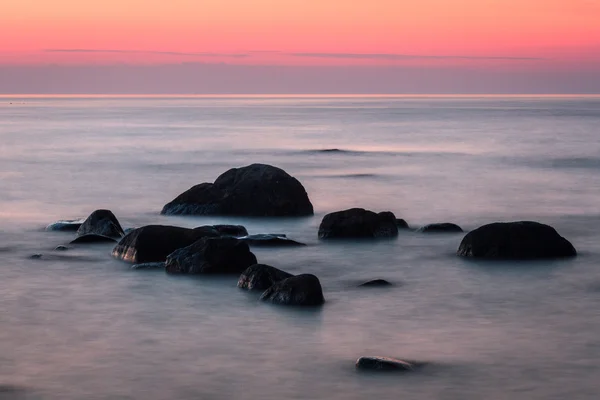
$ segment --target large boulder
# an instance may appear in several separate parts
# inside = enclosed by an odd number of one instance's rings
[[[256,257],[250,250],[246,243],[235,238],[229,237],[211,238],[207,237],[199,240],[188,246],[175,251],[167,257],[166,264],[166,272],[171,273],[194,274],[239,274],[244,271],[250,266],[257,263]]]
[[[81,236],[91,234],[120,238],[124,236],[124,232],[119,222],[113,213],[109,210],[100,209],[93,212],[82,224],[77,231],[77,236]]]
[[[457,252],[458,256],[492,259],[533,259],[550,258],[571,257],[576,255],[576,250],[568,240],[558,234],[554,228],[544,224],[528,221],[518,221],[520,222],[494,223],[482,226],[468,233],[463,239]]]
[[[277,304],[303,306],[315,306],[322,305],[325,301],[323,295],[322,288],[319,279],[315,276],[311,274],[303,274],[291,277],[276,283],[265,291],[261,296],[260,300],[266,301]]]
[[[319,238],[325,239],[332,238],[373,238],[394,237],[398,235],[397,219],[392,212],[383,212],[377,213],[360,208],[353,208],[346,210],[327,214],[323,219],[319,227],[318,234]]]
[[[164,262],[169,254],[176,250],[187,246],[204,237],[218,237],[219,233],[213,227],[200,227],[191,229],[173,226],[155,225],[149,225],[135,229],[122,238],[112,251],[113,256],[128,262],[135,263]]]
[[[454,233],[463,232],[463,229],[459,226],[453,223],[432,223],[434,224],[429,224],[422,227],[418,229],[418,232],[425,233]]]
[[[264,291],[276,283],[293,276],[292,274],[286,272],[265,264],[255,264],[246,269],[240,276],[237,285],[240,288],[251,290],[259,290]]]
[[[230,169],[218,177],[214,183],[204,183],[194,186],[163,207],[161,214],[172,215],[229,215],[252,216],[302,216],[313,215],[313,207],[303,186],[298,180],[279,168],[263,164],[254,164],[244,167]]]

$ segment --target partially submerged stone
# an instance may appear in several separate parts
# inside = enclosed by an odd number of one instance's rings
[[[181,194],[163,207],[161,214],[172,215],[229,215],[252,216],[304,216],[313,215],[313,207],[303,186],[298,180],[279,168],[264,164],[253,164],[245,167],[230,169],[218,177],[214,183],[202,183],[193,187]]]
[[[318,235],[320,239],[337,238],[377,238],[394,237],[398,235],[398,231],[397,220],[392,212],[383,212],[377,213],[360,208],[354,208],[346,210],[327,214],[323,219],[319,227]]]
[[[459,226],[453,223],[432,223],[434,224],[429,224],[422,227],[418,229],[418,232],[425,233],[456,233],[463,232],[463,229]]]
[[[111,237],[120,238],[124,236],[124,232],[119,222],[113,213],[109,210],[100,209],[102,210],[95,210],[82,224],[77,231],[78,236],[93,234]]]
[[[210,227],[200,227],[192,229],[173,226],[159,225],[148,225],[134,230],[121,239],[112,252],[113,256],[122,260],[133,263],[164,262],[169,254],[173,253],[176,250],[187,246],[204,237],[219,237],[219,233]]]
[[[84,219],[78,219],[76,220],[62,220],[54,222],[50,224],[46,227],[46,231],[71,231],[76,232],[80,227],[84,221]]]
[[[286,272],[265,264],[254,264],[246,269],[240,276],[237,285],[240,288],[251,290],[257,290],[264,291],[276,283],[293,276],[292,274]]]
[[[577,252],[571,243],[550,226],[536,222],[528,221],[520,221],[504,223],[494,223],[482,226],[468,233],[463,239],[457,252],[459,256],[489,259],[541,259],[571,257],[576,256]]]
[[[381,287],[390,286],[393,284],[383,279],[376,279],[374,280],[368,281],[363,283],[358,286],[362,287]]]
[[[362,370],[387,371],[410,371],[414,370],[415,366],[411,363],[398,359],[386,357],[376,357],[366,356],[364,357],[360,357],[356,362],[356,368]]]
[[[322,305],[325,301],[323,295],[322,288],[319,280],[315,275],[309,274],[300,274],[302,275],[293,276],[276,283],[265,291],[261,296],[260,300],[283,305],[306,306],[315,306]]]

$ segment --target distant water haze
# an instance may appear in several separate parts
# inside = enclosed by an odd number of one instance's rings
[[[600,261],[600,96],[247,96],[1,96],[0,101],[0,350],[0,396],[47,399],[257,399],[348,399],[409,397],[415,399],[596,399],[600,357],[599,331]],[[309,246],[300,248],[252,249],[259,261],[293,273],[312,273],[320,278],[327,303],[318,310],[287,309],[259,303],[256,295],[236,289],[236,278],[173,277],[161,271],[133,271],[128,264],[110,258],[111,244],[75,247],[61,253],[52,249],[71,240],[71,234],[42,231],[53,220],[84,217],[99,207],[113,210],[124,229],[158,223],[191,227],[219,223],[244,224],[250,233],[282,233]],[[318,224],[326,213],[352,207],[392,212],[416,228],[430,222],[454,222],[468,231],[488,222],[528,219],[550,224],[576,246],[579,257],[559,261],[490,263],[464,260],[454,256],[463,234],[425,234],[404,230],[393,240],[322,242],[317,239]],[[164,204],[197,183],[210,182],[227,169],[257,162],[279,166],[302,182],[315,208],[315,217],[271,219],[223,217],[178,217],[158,215]],[[379,355],[431,362],[424,370],[399,376],[356,373],[353,362],[363,355]],[[357,288],[358,284],[378,277],[396,284],[385,288]]]

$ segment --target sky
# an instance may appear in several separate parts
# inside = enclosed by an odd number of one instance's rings
[[[0,93],[513,93],[600,93],[600,0],[184,0],[0,0]]]

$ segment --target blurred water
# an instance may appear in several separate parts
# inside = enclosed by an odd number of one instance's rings
[[[0,398],[63,399],[343,399],[407,397],[417,399],[596,399],[600,359],[600,232],[600,97],[351,97],[79,98],[2,97],[0,105]],[[156,223],[192,226],[216,223],[242,223],[252,233],[279,232],[309,244],[308,248],[256,249],[257,259],[293,273],[314,273],[322,280],[327,304],[314,311],[281,308],[258,303],[257,296],[235,289],[236,278],[171,277],[159,271],[135,271],[110,257],[111,245],[84,246],[61,253],[52,249],[71,240],[71,234],[43,232],[43,226],[57,219],[84,217],[97,208],[111,208],[126,228]],[[471,263],[453,256],[463,235],[427,235],[405,232],[391,241],[321,243],[315,235],[324,213],[355,206],[392,211],[412,225],[450,221],[470,230],[486,222],[528,219],[551,224],[580,250],[575,260],[526,263]],[[164,204],[194,184],[213,180],[226,169],[255,162],[280,166],[303,182],[315,207],[315,217],[295,219],[168,217],[157,215]],[[358,374],[353,363],[361,355],[383,355],[432,362],[419,373],[401,376]],[[358,282],[380,277],[398,283],[389,289],[358,289]],[[28,258],[42,252],[42,259]]]

